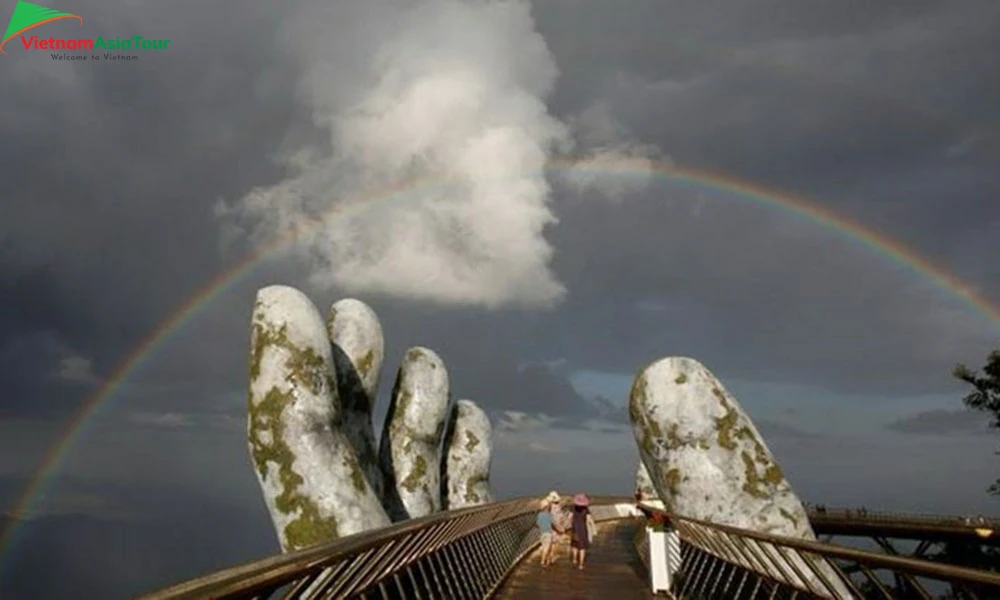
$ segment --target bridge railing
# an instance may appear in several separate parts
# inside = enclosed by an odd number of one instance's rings
[[[358,598],[407,599],[484,599],[492,595],[508,574],[539,541],[534,517],[539,510],[540,497],[529,497],[445,512],[401,522],[388,527],[343,538],[307,549],[270,558],[197,578],[145,596],[141,600],[265,599],[270,598],[301,599]],[[615,497],[592,497],[591,501],[595,520],[619,518],[628,514],[628,499]]]
[[[939,526],[978,528],[984,527],[995,530],[1000,530],[1000,519],[979,516],[926,514],[876,510],[861,508],[834,507],[832,508],[809,506],[807,512],[811,522],[820,522],[825,520],[848,521],[856,520],[877,523],[885,523],[897,525],[908,524]]]
[[[1000,575],[971,569],[920,560],[874,553],[841,546],[764,534],[673,515],[668,519],[680,536],[680,563],[674,583],[674,593],[679,598],[778,598],[800,596],[827,598],[934,598],[942,592],[950,593],[953,598],[1000,598]],[[644,505],[643,510],[648,516],[665,515],[658,507]],[[640,542],[640,551],[646,551]]]

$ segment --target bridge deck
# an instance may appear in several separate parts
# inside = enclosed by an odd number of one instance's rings
[[[646,572],[636,552],[633,541],[638,523],[630,518],[600,523],[599,533],[589,551],[585,567],[582,571],[573,567],[570,561],[568,545],[559,545],[556,563],[544,568],[540,566],[538,548],[525,558],[504,583],[494,597],[500,599],[527,599],[570,598],[574,600],[618,598],[654,598],[647,581]]]

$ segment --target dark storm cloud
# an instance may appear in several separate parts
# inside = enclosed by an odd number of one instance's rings
[[[893,431],[910,434],[954,435],[969,434],[996,434],[989,427],[989,418],[980,412],[969,410],[932,410],[904,417],[888,424],[887,428]]]
[[[602,31],[628,19],[628,35],[586,44],[589,59],[599,55],[607,62],[585,62],[588,74],[565,79],[567,94],[557,95],[558,103],[576,111],[597,93],[610,103],[616,116],[683,165],[704,168],[802,195],[902,239],[967,277],[991,285],[982,291],[1000,299],[996,279],[981,268],[988,251],[996,251],[995,224],[1000,216],[992,199],[1000,189],[996,172],[1000,151],[995,105],[1000,101],[1000,87],[992,76],[1000,38],[995,33],[1000,17],[996,4],[964,2],[943,4],[925,3],[904,9],[848,10],[837,4],[838,18],[826,20],[823,8],[797,10],[786,4],[761,11],[756,3],[743,19],[718,18],[716,6],[672,5],[660,19],[630,20],[631,12],[596,6],[607,18],[590,20],[578,3],[544,3],[538,8],[543,25],[551,23],[553,47],[569,59],[582,46],[570,28],[556,25],[557,10]],[[633,12],[644,15],[657,9],[650,4],[639,2]]]
[[[217,197],[243,188],[269,172],[267,156],[290,122],[290,104],[280,79],[261,80],[260,75],[275,58],[272,49],[258,41],[274,34],[247,25],[262,12],[248,4],[236,15],[207,11],[192,3],[171,6],[170,10],[78,3],[64,8],[86,16],[87,34],[131,32],[172,39],[171,49],[155,56],[145,55],[138,64],[52,62],[46,53],[9,52],[8,95],[0,114],[5,141],[0,152],[5,191],[0,237],[4,242],[0,260],[0,331],[9,339],[34,330],[54,330],[70,345],[105,368],[118,354],[223,265],[218,253],[218,230],[210,215]],[[53,35],[74,33],[66,23],[53,23]],[[204,42],[212,37],[228,40],[216,49]],[[197,12],[197,22],[182,16]]]
[[[493,482],[501,496],[534,493],[549,486],[611,491],[632,489],[635,449],[623,415],[589,402],[569,386],[566,373],[581,368],[631,374],[660,355],[696,356],[723,379],[801,383],[848,393],[908,394],[935,390],[963,395],[949,374],[956,361],[977,366],[998,337],[997,328],[921,278],[823,229],[713,191],[660,183],[619,203],[572,194],[556,182],[559,223],[545,231],[555,250],[553,269],[570,293],[556,311],[467,310],[362,294],[382,318],[387,342],[380,413],[405,348],[421,344],[439,351],[448,366],[454,395],[477,401],[497,416],[507,411],[550,415],[544,425],[497,444]],[[284,176],[270,157],[317,133],[297,98],[295,69],[277,39],[282,5],[244,2],[236,12],[189,2],[138,6],[78,1],[58,8],[82,14],[89,29],[172,38],[171,50],[137,64],[64,64],[8,51],[0,120],[0,181],[0,416],[23,433],[2,436],[5,475],[23,475],[57,436],[50,421],[35,430],[13,418],[63,413],[95,390],[88,374],[105,375],[157,324],[247,249],[239,241],[225,254],[213,206]],[[642,142],[655,144],[679,163],[787,190],[894,235],[974,282],[987,297],[1000,302],[998,178],[998,4],[990,2],[824,3],[632,2],[624,9],[613,2],[536,2],[535,16],[562,72],[550,109],[567,118],[599,102]],[[244,424],[249,316],[256,287],[281,282],[305,288],[323,314],[343,292],[309,288],[304,265],[277,261],[257,269],[187,322],[115,395],[103,423],[69,459],[66,471],[94,484],[75,498],[122,496],[125,507],[164,513],[164,523],[136,531],[135,543],[159,537],[170,544],[137,556],[116,552],[106,570],[138,573],[118,588],[72,556],[59,555],[77,592],[94,597],[122,596],[276,549],[246,452]],[[756,422],[801,494],[813,501],[952,511],[980,501],[993,473],[990,438],[956,435],[842,439],[771,418]],[[76,554],[101,557],[122,524],[41,522],[23,559],[41,562],[69,539],[100,539]],[[894,432],[972,432],[957,410],[907,416],[888,426]],[[344,40],[351,23],[330,23],[329,37]],[[3,483],[6,507],[25,481]],[[164,487],[130,496],[120,488],[142,488],[157,479]],[[232,545],[248,523],[252,543]],[[562,358],[567,372],[538,366]],[[86,517],[108,516],[85,503]],[[184,535],[164,537],[182,523]],[[961,457],[969,472],[952,468]]]
[[[252,185],[276,180],[278,172],[268,157],[280,148],[293,119],[292,71],[278,68],[284,54],[266,42],[279,27],[275,9],[253,4],[241,16],[208,13],[197,26],[180,19],[184,7],[126,11],[80,5],[71,9],[100,15],[105,28],[138,27],[175,38],[172,53],[148,59],[145,69],[75,68],[57,83],[73,94],[40,94],[53,86],[52,65],[22,61],[12,99],[0,116],[14,143],[8,145],[11,192],[5,212],[12,215],[0,274],[10,290],[10,329],[52,329],[101,370],[221,266],[218,225],[209,218],[216,196],[236,197]],[[564,354],[568,341],[577,362],[633,371],[654,356],[674,352],[710,357],[715,364],[743,363],[743,370],[759,377],[809,379],[817,373],[843,387],[870,387],[887,361],[897,388],[908,372],[928,372],[924,364],[950,364],[952,351],[963,353],[961,335],[943,349],[929,351],[921,340],[942,329],[922,318],[935,310],[935,301],[910,300],[909,281],[886,274],[870,256],[809,239],[817,234],[761,216],[706,208],[705,226],[657,199],[677,193],[660,190],[615,208],[562,202],[556,208],[563,222],[548,234],[557,248],[556,269],[570,290],[570,300],[556,316],[469,316],[465,326],[437,328],[455,315],[443,316],[409,337],[401,326],[388,331],[390,343],[427,343],[452,356],[457,388],[513,409],[530,409],[514,372],[520,357],[544,359]],[[878,69],[899,70],[889,32],[938,18],[944,25],[924,43],[906,45],[928,70],[909,76],[910,85],[928,86],[944,75],[965,102],[991,103],[990,78],[978,75],[995,35],[964,35],[953,25],[963,18],[989,23],[991,7],[970,4],[934,11],[918,6],[857,14],[838,10],[836,20],[781,4],[768,11],[747,11],[745,23],[718,18],[718,7],[637,3],[626,11],[556,2],[536,6],[537,21],[563,70],[553,107],[560,111],[564,90],[575,89],[573,112],[599,99],[609,100],[616,117],[683,163],[721,170],[809,195],[832,205],[856,205],[858,194],[841,196],[832,191],[874,180],[917,178],[932,190],[937,154],[961,141],[949,127],[969,120],[970,106],[944,106],[937,121],[900,109],[911,90],[881,90]],[[199,321],[198,343],[149,368],[167,378],[217,372],[220,386],[242,384],[242,332],[251,287],[225,297]],[[924,222],[969,212],[937,209],[944,201],[909,193],[910,202],[889,202],[896,187],[889,185],[871,201],[892,206],[860,215],[877,221],[884,212],[910,237],[936,246]],[[857,49],[841,62],[858,61],[866,51],[895,60],[873,64],[864,81],[835,95],[823,80],[828,57],[849,41]],[[664,299],[684,316],[654,320],[625,311],[622,303],[637,296]],[[781,70],[777,57],[791,43],[818,62]],[[386,302],[385,319],[416,322],[425,318],[409,304]],[[982,257],[995,244],[971,231],[963,239]],[[960,190],[969,173],[952,171],[948,190]],[[966,66],[957,71],[937,57],[945,50]],[[858,356],[871,366],[844,383]],[[46,118],[25,120],[40,99]],[[205,39],[226,38],[224,48],[211,50]],[[959,194],[974,203],[986,187]],[[604,36],[579,34],[599,23]],[[880,104],[868,90],[896,98]],[[740,343],[751,360],[732,355]],[[739,236],[752,227],[758,240]],[[28,77],[43,68],[49,79]],[[625,343],[626,352],[605,350]]]

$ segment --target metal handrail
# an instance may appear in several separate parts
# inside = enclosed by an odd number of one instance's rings
[[[930,525],[954,528],[966,528],[970,529],[985,528],[1000,530],[1000,519],[990,517],[978,516],[942,515],[875,510],[842,507],[818,509],[814,506],[808,506],[807,513],[810,521],[841,521],[889,523],[895,525]]]
[[[706,596],[712,598],[739,597],[748,588],[752,597],[765,592],[771,597],[777,593],[823,598],[891,598],[905,597],[932,598],[931,594],[920,580],[932,580],[950,588],[957,597],[980,598],[986,593],[1000,595],[1000,574],[909,558],[875,553],[841,546],[762,533],[666,513],[657,507],[643,504],[642,512],[667,518],[680,535],[682,565],[675,592],[679,598]],[[895,581],[892,587],[879,576],[879,570],[886,573]],[[851,577],[851,573],[862,573],[862,581]]]
[[[439,513],[394,524],[385,528],[353,535],[306,549],[269,558],[206,575],[142,596],[140,600],[264,599],[282,591],[281,598],[348,598],[374,594],[382,598],[486,598],[495,591],[517,563],[537,545],[538,537],[534,522],[540,497],[523,497],[505,501]],[[628,505],[630,498],[600,496],[591,498],[596,520],[626,516],[621,510],[601,511],[605,505]]]

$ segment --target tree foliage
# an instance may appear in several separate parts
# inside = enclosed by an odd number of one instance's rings
[[[988,357],[986,366],[979,372],[974,371],[963,365],[957,365],[952,373],[955,377],[973,386],[973,391],[964,397],[963,402],[968,408],[984,411],[991,416],[990,427],[1000,429],[1000,350],[994,350]],[[1000,478],[989,487],[990,494],[1000,495]]]

